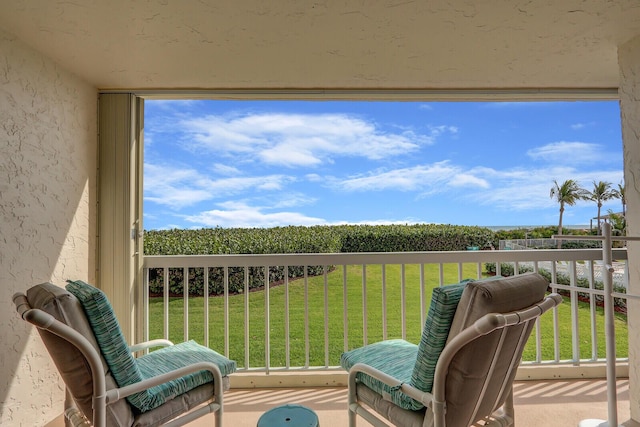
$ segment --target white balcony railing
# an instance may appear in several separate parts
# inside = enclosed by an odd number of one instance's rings
[[[523,364],[552,366],[559,365],[583,366],[603,362],[605,349],[602,311],[598,304],[604,294],[597,287],[603,251],[596,249],[575,250],[487,251],[322,254],[167,256],[145,256],[145,339],[164,338],[176,341],[194,339],[237,361],[240,371],[267,371],[306,369],[331,370],[337,368],[340,352],[382,339],[401,338],[418,343],[427,312],[432,288],[470,278],[481,278],[486,269],[486,263],[495,263],[499,275],[506,265],[517,272],[526,269],[547,274],[554,290],[564,292],[568,298],[554,312],[546,315],[536,327],[528,345]],[[626,361],[626,315],[620,314],[617,320],[620,361]],[[220,289],[220,296],[184,297],[203,287],[203,282]],[[614,249],[613,259],[626,266],[626,249]],[[626,288],[628,275],[622,266],[620,289]],[[617,306],[625,307],[625,295],[616,294]],[[253,291],[257,279],[262,289]]]

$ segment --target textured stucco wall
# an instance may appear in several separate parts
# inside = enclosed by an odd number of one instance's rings
[[[621,105],[621,112],[623,139],[625,190],[627,206],[627,228],[629,236],[640,236],[640,35],[619,48],[619,60],[621,81],[619,90]],[[629,306],[628,314],[629,332],[630,399],[631,417],[636,421],[640,421],[640,301],[633,299],[628,302]],[[628,242],[630,293],[640,296],[640,242]],[[621,414],[621,420],[625,420],[625,414]]]
[[[50,281],[63,286],[66,278],[83,278],[92,282],[95,276],[95,230],[97,123],[97,90],[7,33],[0,31],[0,356],[0,425],[25,426],[45,425],[63,411],[64,388],[34,328],[20,321],[10,299],[15,292],[24,291],[33,284]]]

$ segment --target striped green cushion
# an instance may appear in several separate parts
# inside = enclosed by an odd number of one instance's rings
[[[422,391],[431,392],[436,365],[439,357],[445,346],[454,316],[463,291],[469,279],[456,284],[433,288],[430,307],[427,316],[418,348],[418,354],[411,378],[411,384]]]
[[[208,348],[191,341],[168,347],[155,351],[138,359],[133,358],[122,333],[110,303],[102,291],[81,281],[68,281],[67,290],[78,298],[84,309],[101,351],[119,387],[123,387],[195,362],[212,362],[217,364],[223,376],[228,375],[236,370],[236,363]],[[194,388],[213,380],[212,374],[208,371],[200,371],[127,397],[128,402],[142,412],[156,408],[169,400]]]
[[[343,353],[340,362],[341,366],[348,371],[357,363],[363,363],[373,367],[405,383],[410,383],[412,370],[415,364],[418,346],[403,340],[397,339],[383,341],[375,343]],[[389,386],[363,373],[358,373],[356,378],[365,385],[404,409],[418,410],[424,407],[421,403],[409,397],[397,389]]]
[[[193,341],[189,341],[172,346],[162,348],[137,359],[139,369],[145,379],[162,374],[187,365],[199,362],[211,362],[217,365],[221,372],[222,376],[227,376],[237,370],[235,361],[230,360],[216,352]],[[173,398],[197,387],[212,381],[213,377],[210,371],[199,371],[151,388],[145,391],[131,396],[140,403],[134,405],[143,412],[156,407]]]
[[[80,301],[104,358],[117,383],[121,387],[141,381],[143,377],[134,359],[129,351],[128,345],[123,335],[116,317],[106,295],[98,289],[80,280],[72,281],[68,280],[66,289]]]

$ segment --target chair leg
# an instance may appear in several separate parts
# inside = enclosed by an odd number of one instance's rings
[[[358,404],[357,400],[356,383],[356,376],[354,372],[350,372],[348,378],[348,400],[347,405],[348,413],[349,427],[356,427],[356,409]]]
[[[512,386],[503,406],[504,411],[506,416],[510,417],[512,425],[514,426],[515,424],[515,413],[513,397],[513,388]]]
[[[356,427],[356,414],[349,406],[348,411],[348,422],[349,427]]]
[[[515,413],[513,401],[513,390],[511,389],[507,397],[503,406],[496,411],[493,415],[493,419],[485,424],[488,427],[515,427],[514,413]]]

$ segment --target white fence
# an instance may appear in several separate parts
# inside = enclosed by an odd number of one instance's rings
[[[596,299],[603,292],[596,289],[603,254],[599,249],[571,250],[428,252],[327,254],[174,256],[145,256],[146,338],[195,339],[236,360],[241,370],[264,371],[305,369],[334,370],[342,351],[383,339],[402,338],[417,342],[426,316],[432,288],[468,278],[481,278],[487,263],[496,263],[500,275],[502,263],[509,263],[517,271],[523,265],[537,271],[547,271],[553,285],[561,274],[569,275],[570,282],[562,288],[570,298],[548,317],[552,327],[537,326],[530,342],[533,349],[524,363],[535,365],[576,365],[602,362],[604,352],[602,318]],[[198,270],[206,283],[220,287],[221,296],[185,297],[197,284]],[[149,278],[159,273],[164,287],[160,295],[149,295]],[[182,293],[173,296],[169,288],[174,275],[181,276]],[[250,287],[257,273],[261,272],[262,289],[254,293]],[[270,277],[277,267],[285,273],[285,278],[275,285]],[[626,249],[615,249],[613,258],[623,262],[627,259]],[[290,278],[288,272],[299,266],[304,267],[298,278]],[[589,282],[588,289],[578,287],[577,278],[585,276]],[[313,266],[320,266],[320,275],[313,277],[306,272]],[[578,293],[590,295],[586,302],[579,302]],[[624,282],[627,276],[623,271],[619,278]],[[240,291],[232,290],[242,281]]]

